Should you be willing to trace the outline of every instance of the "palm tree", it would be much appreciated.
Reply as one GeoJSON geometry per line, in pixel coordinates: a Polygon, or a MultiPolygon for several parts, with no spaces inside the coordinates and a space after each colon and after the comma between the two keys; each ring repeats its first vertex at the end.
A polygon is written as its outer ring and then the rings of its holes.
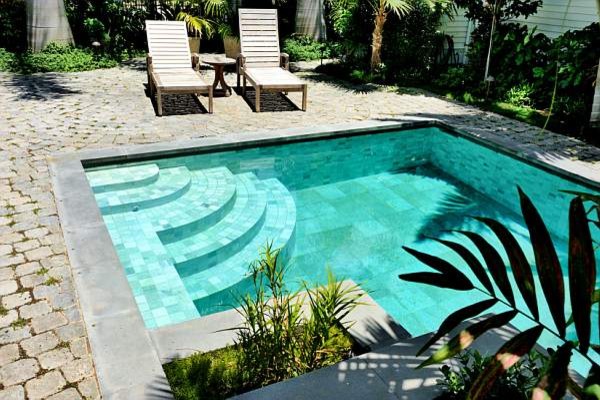
{"type": "Polygon", "coordinates": [[[375,71],[381,64],[381,52],[383,40],[383,33],[384,25],[387,20],[389,13],[392,12],[401,17],[407,14],[412,8],[410,0],[376,0],[371,2],[374,12],[374,29],[372,35],[372,40],[370,66],[371,71],[375,71]]]}

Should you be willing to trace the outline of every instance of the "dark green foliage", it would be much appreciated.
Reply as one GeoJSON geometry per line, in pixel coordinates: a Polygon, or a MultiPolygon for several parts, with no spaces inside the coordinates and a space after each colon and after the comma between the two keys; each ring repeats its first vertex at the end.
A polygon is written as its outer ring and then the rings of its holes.
{"type": "Polygon", "coordinates": [[[88,48],[94,40],[101,43],[103,52],[109,53],[114,57],[121,57],[123,52],[133,53],[137,50],[146,49],[146,42],[144,20],[153,18],[155,5],[154,1],[147,0],[145,7],[137,7],[129,5],[125,2],[118,0],[92,1],[87,0],[65,0],[65,5],[70,24],[77,44],[88,48]]]}
{"type": "Polygon", "coordinates": [[[443,37],[437,30],[439,26],[440,13],[433,10],[423,1],[413,1],[413,10],[404,16],[399,17],[395,14],[390,14],[385,28],[382,55],[382,59],[386,67],[385,80],[405,86],[425,81],[431,78],[436,69],[436,60],[443,37]]]}
{"type": "Polygon", "coordinates": [[[10,51],[22,51],[26,49],[27,43],[25,1],[23,0],[0,0],[0,48],[4,48],[10,51]]]}
{"type": "Polygon", "coordinates": [[[12,71],[15,60],[15,55],[12,53],[3,48],[0,48],[0,71],[12,71]]]}
{"type": "MultiPolygon", "coordinates": [[[[520,360],[495,382],[488,395],[487,399],[492,400],[496,399],[529,400],[532,392],[538,382],[544,374],[548,365],[548,357],[536,351],[531,351],[528,355],[520,360]]],[[[440,370],[444,377],[437,382],[443,389],[445,393],[437,399],[442,400],[461,400],[465,399],[476,379],[493,360],[493,356],[484,356],[476,350],[468,350],[454,358],[459,364],[457,370],[453,370],[447,365],[442,366],[440,370]]]]}
{"type": "Polygon", "coordinates": [[[94,55],[91,50],[78,48],[68,45],[54,43],[50,43],[43,51],[36,53],[27,52],[18,54],[12,54],[0,48],[0,70],[24,73],[49,72],[72,72],[92,70],[102,68],[111,68],[118,65],[118,61],[110,57],[103,55],[94,55]]]}
{"type": "Polygon", "coordinates": [[[332,57],[332,44],[319,42],[314,40],[309,37],[300,35],[294,35],[284,40],[283,45],[283,51],[289,55],[291,61],[302,61],[315,60],[332,57]]]}
{"type": "Polygon", "coordinates": [[[178,400],[195,400],[224,399],[239,393],[242,386],[237,366],[238,351],[236,347],[228,347],[207,353],[196,353],[189,357],[173,361],[163,366],[174,396],[178,400]]]}

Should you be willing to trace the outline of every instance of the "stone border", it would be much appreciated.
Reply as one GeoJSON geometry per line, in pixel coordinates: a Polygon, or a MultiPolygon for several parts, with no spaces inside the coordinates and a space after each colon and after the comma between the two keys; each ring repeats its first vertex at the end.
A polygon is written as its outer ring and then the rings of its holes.
{"type": "MultiPolygon", "coordinates": [[[[170,398],[169,387],[160,362],[181,351],[188,355],[192,350],[215,348],[227,340],[226,336],[211,339],[204,335],[190,335],[190,329],[215,335],[215,322],[224,327],[236,322],[231,312],[225,312],[152,331],[146,330],[138,308],[85,174],[84,167],[145,160],[160,157],[168,157],[310,140],[427,127],[438,127],[473,141],[594,189],[600,184],[600,175],[585,163],[555,157],[499,138],[495,143],[475,137],[472,133],[459,131],[437,120],[413,118],[404,122],[392,121],[366,121],[356,123],[244,133],[175,142],[128,146],[53,155],[48,160],[59,215],[102,394],[106,398],[126,399],[135,398],[170,398]],[[207,342],[197,342],[201,336],[207,342]],[[205,329],[211,323],[211,330],[205,329]]],[[[395,332],[393,320],[384,312],[375,319],[387,325],[391,332],[395,332]]],[[[372,337],[370,345],[377,346],[379,339],[372,337]]],[[[371,311],[357,318],[372,317],[371,311]]]]}

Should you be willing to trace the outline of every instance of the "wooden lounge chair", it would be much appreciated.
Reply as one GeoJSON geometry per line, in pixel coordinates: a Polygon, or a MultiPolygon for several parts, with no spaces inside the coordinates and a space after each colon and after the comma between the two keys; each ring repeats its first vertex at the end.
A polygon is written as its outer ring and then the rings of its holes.
{"type": "Polygon", "coordinates": [[[161,95],[167,93],[191,93],[197,96],[201,93],[207,93],[209,98],[208,112],[213,113],[213,94],[212,85],[208,84],[202,79],[197,70],[200,61],[198,53],[191,55],[188,43],[187,30],[184,21],[153,21],[147,20],[146,25],[149,52],[147,58],[148,83],[151,95],[156,93],[157,109],[158,116],[162,116],[162,100],[161,95]]]}
{"type": "Polygon", "coordinates": [[[280,53],[278,31],[277,9],[239,9],[239,20],[241,47],[241,53],[238,57],[237,64],[237,86],[240,87],[240,76],[244,77],[242,91],[245,95],[246,80],[255,88],[256,96],[255,111],[260,113],[260,96],[262,92],[286,92],[299,91],[303,92],[302,101],[302,110],[306,112],[307,104],[307,84],[289,71],[289,56],[284,53],[280,53]]]}

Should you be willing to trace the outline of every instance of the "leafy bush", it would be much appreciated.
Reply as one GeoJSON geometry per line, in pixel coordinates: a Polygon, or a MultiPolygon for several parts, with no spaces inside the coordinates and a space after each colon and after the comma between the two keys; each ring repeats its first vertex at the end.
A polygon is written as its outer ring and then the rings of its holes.
{"type": "Polygon", "coordinates": [[[116,60],[102,55],[95,56],[91,50],[78,48],[68,45],[56,43],[50,43],[43,51],[36,53],[27,52],[19,56],[17,65],[12,69],[27,73],[44,72],[69,72],[84,71],[102,68],[109,68],[114,67],[119,64],[116,60]]]}
{"type": "Polygon", "coordinates": [[[25,0],[0,0],[0,48],[4,48],[13,51],[21,51],[27,48],[26,18],[25,0]]]}
{"type": "Polygon", "coordinates": [[[138,49],[146,49],[145,20],[153,18],[154,10],[156,3],[152,1],[145,1],[145,6],[141,7],[129,5],[121,0],[91,1],[82,0],[65,0],[65,5],[70,24],[78,45],[89,47],[92,41],[101,41],[103,51],[112,55],[113,58],[120,58],[123,52],[131,53],[138,49]]]}
{"type": "Polygon", "coordinates": [[[534,92],[533,85],[529,84],[523,84],[511,88],[507,93],[505,98],[506,102],[512,105],[523,107],[528,107],[532,106],[532,96],[534,92]]]}
{"type": "Polygon", "coordinates": [[[291,61],[302,61],[315,60],[325,58],[329,58],[331,55],[331,47],[327,44],[316,41],[307,36],[298,35],[294,35],[284,40],[283,47],[283,52],[289,54],[291,61]]]}
{"type": "Polygon", "coordinates": [[[239,311],[245,322],[238,330],[238,337],[236,343],[240,350],[238,364],[245,383],[251,387],[258,387],[283,380],[339,361],[349,354],[351,345],[344,333],[341,320],[357,305],[361,296],[357,286],[343,287],[329,270],[327,285],[311,288],[305,283],[303,288],[307,295],[296,292],[289,292],[284,279],[288,268],[280,260],[280,250],[272,250],[268,244],[261,259],[251,265],[251,274],[254,286],[254,295],[248,294],[240,299],[241,305],[239,311]],[[302,310],[302,305],[306,299],[307,298],[310,311],[306,315],[302,310]]]}
{"type": "Polygon", "coordinates": [[[3,48],[0,48],[0,71],[11,71],[13,68],[15,60],[15,55],[12,53],[3,48]]]}
{"type": "Polygon", "coordinates": [[[323,286],[313,286],[303,283],[301,292],[291,292],[286,289],[285,276],[288,269],[280,260],[280,250],[274,250],[268,245],[260,259],[250,266],[250,275],[254,286],[253,292],[240,298],[241,305],[238,310],[243,318],[243,324],[237,328],[236,345],[207,353],[198,353],[186,358],[163,365],[176,400],[207,399],[222,399],[338,362],[350,356],[353,345],[341,321],[359,302],[361,295],[357,286],[347,286],[336,280],[329,270],[327,283],[323,286]]]}
{"type": "MultiPolygon", "coordinates": [[[[486,398],[490,400],[502,400],[506,399],[521,400],[529,400],[537,383],[545,373],[548,365],[548,357],[534,350],[520,360],[506,371],[493,385],[486,398]]],[[[444,378],[438,380],[437,384],[443,388],[444,394],[438,397],[439,400],[461,400],[465,399],[477,377],[492,363],[492,356],[484,356],[477,351],[468,350],[454,357],[458,362],[458,369],[454,370],[446,364],[440,368],[444,378]]]]}
{"type": "Polygon", "coordinates": [[[224,399],[240,392],[242,385],[237,365],[238,351],[236,347],[232,346],[206,353],[196,353],[187,358],[175,360],[163,366],[175,398],[179,400],[212,399],[224,399]]]}

